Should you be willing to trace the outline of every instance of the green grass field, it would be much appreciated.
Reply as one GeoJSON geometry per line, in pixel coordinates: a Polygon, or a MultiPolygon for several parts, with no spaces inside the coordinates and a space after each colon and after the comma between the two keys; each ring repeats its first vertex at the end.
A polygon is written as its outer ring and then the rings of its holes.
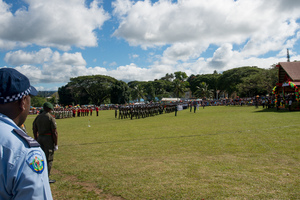
{"type": "MultiPolygon", "coordinates": [[[[114,118],[114,111],[100,111],[100,116],[96,117],[94,111],[93,116],[57,120],[59,137],[59,149],[55,154],[51,178],[58,180],[51,187],[54,199],[126,199],[130,200],[143,199],[256,199],[300,199],[300,112],[279,111],[250,107],[230,106],[232,107],[207,107],[194,113],[187,110],[179,111],[177,117],[172,113],[134,120],[126,119],[120,120],[114,118]]],[[[27,117],[26,125],[28,132],[32,136],[32,123],[35,117],[31,115],[27,117]]]]}

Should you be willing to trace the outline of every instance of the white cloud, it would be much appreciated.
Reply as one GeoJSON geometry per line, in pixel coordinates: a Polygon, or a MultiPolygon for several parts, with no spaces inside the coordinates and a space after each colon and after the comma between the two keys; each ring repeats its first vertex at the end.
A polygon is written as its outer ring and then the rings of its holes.
{"type": "MultiPolygon", "coordinates": [[[[37,85],[41,83],[45,84],[54,83],[62,83],[62,85],[66,84],[70,78],[75,77],[89,75],[105,75],[113,77],[119,80],[122,80],[126,82],[134,80],[141,81],[152,81],[155,79],[159,79],[167,73],[173,73],[175,69],[171,66],[167,65],[154,65],[147,68],[143,68],[139,67],[133,63],[129,65],[124,66],[120,66],[116,69],[109,71],[102,67],[94,67],[78,66],[74,66],[63,64],[59,65],[52,63],[48,65],[44,64],[41,68],[29,65],[25,65],[14,68],[27,76],[32,84],[37,85]]],[[[45,89],[44,86],[38,86],[37,89],[45,89]]],[[[46,90],[51,90],[50,88],[46,90]]]]}
{"type": "Polygon", "coordinates": [[[116,66],[118,64],[115,62],[113,62],[108,65],[110,66],[116,66]]]}
{"type": "Polygon", "coordinates": [[[142,68],[133,63],[129,65],[123,66],[119,66],[118,68],[114,70],[108,71],[106,75],[108,75],[115,78],[119,80],[122,80],[126,82],[135,80],[140,81],[153,81],[154,79],[158,79],[162,77],[167,73],[174,73],[173,68],[167,65],[157,65],[151,66],[147,68],[142,68]]]}
{"type": "MultiPolygon", "coordinates": [[[[134,4],[132,3],[131,8],[124,12],[126,15],[119,19],[121,20],[119,28],[115,31],[114,35],[126,39],[131,45],[140,45],[146,47],[151,47],[157,45],[171,44],[181,42],[202,42],[206,40],[216,43],[225,41],[230,42],[234,41],[236,42],[241,41],[249,36],[249,31],[253,31],[253,29],[257,27],[246,26],[244,21],[240,20],[251,16],[250,14],[245,16],[236,17],[233,11],[237,9],[237,6],[235,2],[231,0],[225,0],[221,3],[217,0],[206,1],[202,0],[189,0],[185,1],[180,1],[177,3],[173,3],[170,1],[159,1],[153,4],[149,1],[139,1],[134,4]]],[[[117,3],[115,9],[116,10],[120,10],[117,3]]]]}
{"type": "Polygon", "coordinates": [[[78,66],[84,66],[86,65],[86,61],[83,58],[81,53],[80,52],[72,53],[63,53],[63,55],[61,55],[57,52],[56,51],[53,57],[53,61],[55,65],[56,64],[62,63],[67,65],[78,66]]]}
{"type": "Polygon", "coordinates": [[[12,49],[20,43],[35,44],[42,46],[55,47],[65,50],[70,49],[72,45],[79,47],[88,47],[97,46],[97,37],[94,31],[101,28],[104,22],[109,19],[109,15],[102,8],[97,0],[93,1],[87,8],[82,0],[50,0],[52,1],[44,0],[27,0],[28,5],[28,9],[21,8],[13,14],[9,11],[9,6],[1,0],[0,3],[0,22],[1,26],[0,33],[0,48],[7,49],[4,45],[8,43],[12,49]]]}
{"type": "Polygon", "coordinates": [[[135,59],[139,57],[139,55],[137,54],[129,54],[129,58],[131,59],[135,59]]]}
{"type": "Polygon", "coordinates": [[[133,3],[131,2],[133,1],[127,0],[117,0],[112,2],[112,7],[114,8],[113,13],[113,14],[119,16],[117,17],[121,17],[127,14],[127,13],[131,8],[133,3]]]}
{"type": "Polygon", "coordinates": [[[81,52],[69,53],[65,53],[61,54],[57,51],[53,52],[50,48],[46,48],[36,52],[25,52],[21,50],[7,53],[5,57],[6,62],[12,65],[17,65],[16,69],[28,76],[31,82],[36,83],[67,83],[71,77],[75,77],[85,75],[96,74],[94,73],[106,71],[97,67],[93,68],[86,68],[86,62],[83,58],[81,52]]]}
{"type": "MultiPolygon", "coordinates": [[[[299,29],[299,25],[296,21],[300,16],[300,3],[296,0],[280,0],[276,1],[260,0],[241,0],[237,1],[229,0],[224,0],[220,2],[219,0],[180,0],[176,2],[165,0],[161,0],[154,3],[148,0],[135,2],[126,0],[126,7],[123,1],[117,0],[114,4],[114,15],[119,18],[120,22],[118,29],[114,32],[113,36],[124,38],[130,45],[139,46],[145,49],[160,46],[170,45],[164,52],[161,62],[167,64],[176,64],[178,60],[185,62],[198,57],[207,49],[210,43],[221,47],[225,44],[240,45],[246,42],[245,48],[240,49],[242,58],[248,58],[261,55],[271,51],[278,51],[284,48],[293,46],[297,40],[291,39],[299,29]]],[[[225,61],[230,63],[230,59],[225,61]]]]}
{"type": "Polygon", "coordinates": [[[27,65],[40,64],[44,64],[50,62],[60,65],[61,64],[79,66],[86,65],[86,61],[83,58],[81,53],[80,52],[72,53],[64,53],[61,55],[58,51],[54,52],[49,48],[44,48],[37,52],[25,52],[21,50],[15,51],[16,52],[11,51],[6,54],[4,59],[8,64],[17,66],[18,65],[27,65]]]}
{"type": "Polygon", "coordinates": [[[149,74],[147,69],[145,68],[141,68],[132,63],[129,65],[123,66],[119,66],[116,70],[112,70],[107,73],[109,75],[119,80],[127,81],[134,80],[139,80],[146,79],[148,78],[144,76],[148,74],[149,74]]]}
{"type": "Polygon", "coordinates": [[[63,63],[59,65],[54,63],[49,63],[51,64],[45,64],[41,67],[26,65],[15,67],[15,69],[16,69],[27,76],[32,84],[49,83],[58,83],[67,84],[70,80],[70,78],[74,77],[90,75],[103,74],[103,75],[107,74],[107,70],[105,68],[97,67],[91,68],[93,67],[80,66],[76,66],[65,64],[63,64],[63,63]]]}
{"type": "MultiPolygon", "coordinates": [[[[187,75],[211,73],[215,70],[221,72],[232,68],[244,66],[257,66],[263,68],[268,68],[273,64],[286,60],[286,49],[290,48],[291,61],[300,59],[296,45],[299,45],[300,31],[299,21],[300,17],[300,0],[278,0],[274,1],[266,0],[176,0],[152,0],[113,0],[112,5],[113,9],[112,13],[113,19],[109,20],[109,14],[100,6],[98,1],[93,1],[91,5],[86,6],[83,0],[68,0],[64,1],[56,0],[49,1],[45,0],[26,0],[28,8],[19,9],[14,14],[9,10],[9,6],[0,0],[0,24],[4,27],[0,29],[0,48],[4,50],[35,45],[48,47],[30,52],[23,49],[6,53],[4,60],[26,74],[34,83],[67,83],[70,77],[99,74],[110,76],[123,81],[159,79],[167,73],[173,73],[177,71],[185,71],[187,75]],[[123,39],[130,45],[136,47],[129,47],[118,44],[109,48],[119,48],[130,49],[123,55],[128,55],[131,63],[136,57],[140,64],[144,58],[146,63],[150,63],[148,67],[141,67],[135,63],[116,65],[124,60],[118,60],[118,55],[112,55],[114,62],[108,56],[104,62],[98,56],[106,57],[105,50],[98,53],[96,48],[85,48],[95,50],[91,55],[93,63],[87,63],[90,55],[84,51],[84,47],[92,47],[97,46],[97,31],[102,28],[106,20],[110,28],[105,34],[114,30],[113,36],[123,39]],[[74,53],[59,51],[52,51],[50,47],[56,47],[62,50],[68,50],[73,46],[81,48],[74,53]],[[113,71],[100,66],[90,67],[100,61],[105,66],[115,66],[113,71]],[[144,55],[140,48],[147,51],[144,55]],[[268,58],[263,55],[270,54],[268,58]],[[211,51],[210,47],[216,50],[211,51]]],[[[114,37],[109,39],[114,42],[114,37]]]]}
{"type": "Polygon", "coordinates": [[[39,91],[57,91],[58,89],[58,87],[50,87],[52,88],[41,86],[37,86],[39,87],[34,87],[39,91]]]}
{"type": "MultiPolygon", "coordinates": [[[[142,68],[133,63],[124,66],[120,66],[113,70],[108,70],[102,67],[92,67],[71,65],[63,63],[58,63],[55,61],[50,61],[42,66],[38,67],[31,65],[24,65],[16,67],[16,69],[25,74],[30,80],[32,84],[41,84],[60,83],[60,85],[64,85],[68,83],[70,78],[75,77],[89,75],[107,75],[126,82],[135,80],[140,81],[152,81],[155,79],[159,79],[167,73],[173,73],[177,71],[183,71],[189,76],[192,74],[204,74],[211,73],[215,70],[221,72],[233,68],[232,66],[238,67],[245,66],[257,66],[261,68],[269,68],[271,64],[275,64],[281,61],[286,61],[285,54],[281,57],[259,58],[253,57],[245,59],[238,55],[238,52],[231,51],[231,45],[227,44],[218,49],[212,58],[207,60],[200,58],[194,62],[187,62],[174,65],[162,64],[157,63],[146,68],[142,68]],[[211,65],[212,61],[226,62],[230,58],[230,63],[219,68],[211,65]]],[[[291,56],[291,60],[300,60],[300,56],[291,56]]],[[[58,57],[63,57],[56,52],[53,53],[58,57]]],[[[41,86],[36,88],[42,88],[41,86]]],[[[47,90],[51,90],[49,87],[47,90]]]]}
{"type": "Polygon", "coordinates": [[[211,60],[208,63],[208,65],[212,68],[217,69],[221,69],[226,68],[226,66],[232,59],[233,54],[232,49],[232,45],[228,43],[227,43],[223,45],[215,51],[213,56],[211,60]]]}
{"type": "Polygon", "coordinates": [[[49,48],[45,48],[43,49],[42,49],[38,52],[30,52],[28,53],[21,50],[20,50],[13,52],[9,52],[5,55],[4,59],[8,64],[17,66],[17,65],[36,64],[41,64],[48,61],[50,57],[52,54],[52,50],[49,48]]]}
{"type": "Polygon", "coordinates": [[[164,51],[163,56],[162,63],[170,63],[168,64],[177,63],[175,62],[179,60],[183,61],[187,61],[192,58],[197,58],[201,53],[202,52],[206,50],[208,46],[204,46],[204,44],[200,45],[196,43],[175,43],[175,44],[169,47],[164,51]]]}
{"type": "Polygon", "coordinates": [[[12,49],[16,46],[16,42],[14,42],[3,40],[0,39],[0,49],[8,50],[12,49]]]}

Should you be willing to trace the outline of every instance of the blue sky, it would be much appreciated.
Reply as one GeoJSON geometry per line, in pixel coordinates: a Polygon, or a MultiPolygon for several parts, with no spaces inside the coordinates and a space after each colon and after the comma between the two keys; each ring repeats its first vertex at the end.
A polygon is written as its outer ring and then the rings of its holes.
{"type": "Polygon", "coordinates": [[[82,0],[0,0],[0,23],[2,27],[0,31],[0,67],[13,67],[28,76],[32,84],[39,90],[55,90],[69,82],[70,78],[87,75],[107,75],[126,82],[135,80],[142,81],[149,81],[163,77],[167,73],[173,73],[177,71],[186,72],[188,76],[192,74],[205,74],[212,73],[215,69],[219,72],[238,67],[247,66],[257,66],[261,68],[267,68],[279,62],[285,62],[287,49],[289,49],[291,60],[300,60],[299,52],[300,24],[300,0],[177,0],[143,0],[139,1],[119,0],[86,1],[82,0]]]}

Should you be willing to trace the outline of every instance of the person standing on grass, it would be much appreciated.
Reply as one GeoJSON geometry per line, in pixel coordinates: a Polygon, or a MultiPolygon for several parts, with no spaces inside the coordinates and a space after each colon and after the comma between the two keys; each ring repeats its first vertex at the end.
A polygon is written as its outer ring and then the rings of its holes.
{"type": "Polygon", "coordinates": [[[13,68],[0,68],[0,78],[1,82],[0,87],[0,165],[0,199],[14,199],[51,200],[52,196],[48,178],[47,166],[45,162],[45,155],[38,142],[26,134],[20,127],[25,121],[29,113],[31,102],[31,96],[36,96],[38,93],[36,89],[30,85],[28,78],[13,68]]]}
{"type": "MultiPolygon", "coordinates": [[[[48,102],[45,102],[43,106],[44,112],[38,115],[35,119],[33,123],[33,130],[34,138],[38,141],[46,156],[48,167],[48,175],[50,176],[51,169],[53,161],[54,151],[58,150],[58,143],[57,145],[58,138],[57,127],[55,119],[50,113],[53,109],[54,109],[52,104],[48,102]]],[[[50,183],[54,183],[56,181],[54,180],[49,180],[50,183]]]]}
{"type": "Polygon", "coordinates": [[[265,98],[264,100],[263,98],[262,103],[263,109],[265,106],[265,98]]]}
{"type": "Polygon", "coordinates": [[[197,103],[197,101],[194,101],[193,103],[194,109],[194,113],[196,113],[197,103]]]}
{"type": "Polygon", "coordinates": [[[90,111],[90,116],[92,116],[92,115],[93,110],[91,106],[90,111]]]}
{"type": "Polygon", "coordinates": [[[82,106],[80,109],[81,117],[85,116],[84,115],[84,108],[82,106]]]}
{"type": "Polygon", "coordinates": [[[99,114],[99,109],[97,105],[95,109],[96,109],[96,116],[100,115],[99,114]]]}
{"type": "Polygon", "coordinates": [[[74,119],[76,115],[76,109],[74,108],[72,109],[73,117],[74,119]]]}
{"type": "Polygon", "coordinates": [[[289,100],[289,105],[288,103],[289,107],[289,111],[291,111],[292,101],[291,97],[289,100]]]}

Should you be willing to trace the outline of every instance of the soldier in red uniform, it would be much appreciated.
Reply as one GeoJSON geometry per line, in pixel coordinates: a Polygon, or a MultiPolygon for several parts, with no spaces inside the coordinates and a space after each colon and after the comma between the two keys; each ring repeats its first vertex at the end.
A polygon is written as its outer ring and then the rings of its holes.
{"type": "Polygon", "coordinates": [[[88,116],[89,114],[89,109],[87,107],[85,110],[85,116],[88,116]]]}
{"type": "Polygon", "coordinates": [[[96,115],[98,116],[99,109],[96,105],[96,115]]]}
{"type": "Polygon", "coordinates": [[[81,108],[81,116],[84,116],[85,115],[85,111],[84,108],[81,108]]]}
{"type": "Polygon", "coordinates": [[[76,109],[74,108],[72,109],[73,117],[77,116],[76,115],[76,109]]]}

